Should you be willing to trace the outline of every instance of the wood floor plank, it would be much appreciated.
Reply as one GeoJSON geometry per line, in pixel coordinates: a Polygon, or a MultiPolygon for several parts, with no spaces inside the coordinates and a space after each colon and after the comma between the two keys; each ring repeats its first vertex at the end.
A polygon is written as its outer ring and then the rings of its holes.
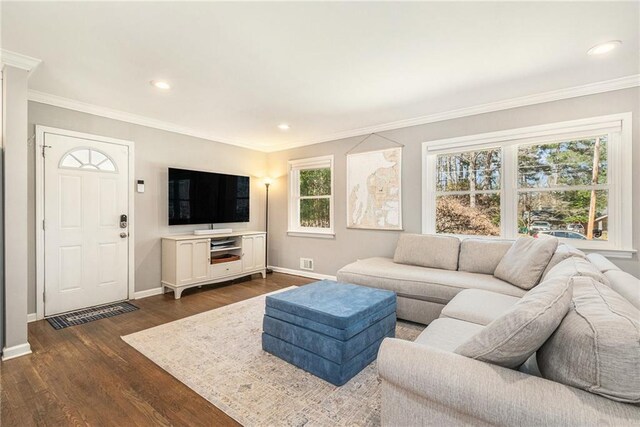
{"type": "Polygon", "coordinates": [[[311,279],[275,273],[265,279],[259,278],[227,284],[205,286],[184,291],[181,300],[174,300],[172,293],[132,301],[140,310],[56,331],[45,321],[29,323],[29,340],[34,354],[5,362],[0,365],[0,425],[7,426],[238,426],[235,421],[124,342],[120,337],[152,327],[291,286],[298,286],[313,282],[311,279]]]}

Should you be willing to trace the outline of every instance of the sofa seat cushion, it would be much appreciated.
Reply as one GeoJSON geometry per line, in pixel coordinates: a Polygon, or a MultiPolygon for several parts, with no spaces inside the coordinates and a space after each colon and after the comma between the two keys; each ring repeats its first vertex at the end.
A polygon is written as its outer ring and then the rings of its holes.
{"type": "Polygon", "coordinates": [[[446,351],[452,352],[460,345],[482,330],[483,326],[461,320],[445,318],[435,319],[416,339],[415,343],[435,348],[446,351]]]}
{"type": "Polygon", "coordinates": [[[589,277],[573,277],[572,282],[574,291],[571,308],[555,332],[538,351],[537,359],[540,370],[544,378],[578,388],[618,401],[632,403],[640,403],[640,311],[630,304],[627,300],[605,285],[589,277]]]}
{"type": "Polygon", "coordinates": [[[609,282],[609,287],[622,296],[634,306],[638,309],[640,309],[640,279],[637,278],[628,273],[618,270],[609,270],[604,273],[609,282]]]}
{"type": "Polygon", "coordinates": [[[530,291],[509,310],[504,314],[487,325],[483,330],[455,349],[455,353],[471,358],[509,368],[517,368],[539,349],[557,328],[568,311],[571,302],[572,292],[572,281],[562,277],[547,280],[530,291]]]}
{"type": "Polygon", "coordinates": [[[608,271],[613,270],[621,271],[621,269],[608,259],[604,256],[598,253],[589,253],[586,257],[597,269],[604,273],[608,271]]]}
{"type": "Polygon", "coordinates": [[[558,241],[556,237],[540,238],[522,237],[517,239],[501,260],[494,272],[494,276],[507,282],[526,290],[531,289],[539,283],[543,273],[554,254],[558,245],[558,241]]]}
{"type": "Polygon", "coordinates": [[[460,248],[460,253],[458,265],[458,270],[475,273],[488,274],[493,275],[496,268],[503,257],[513,244],[513,241],[476,238],[467,238],[462,241],[460,248]]]}
{"type": "Polygon", "coordinates": [[[400,235],[396,248],[394,256],[394,262],[425,267],[449,270],[457,270],[460,245],[460,241],[457,237],[436,235],[428,235],[404,233],[400,235]]]}
{"type": "Polygon", "coordinates": [[[376,257],[357,261],[342,268],[337,275],[339,281],[395,291],[399,296],[443,304],[447,304],[456,294],[465,289],[472,288],[488,290],[508,295],[519,297],[525,294],[525,291],[492,276],[474,273],[436,269],[393,263],[392,259],[376,257]]]}
{"type": "Polygon", "coordinates": [[[478,289],[466,289],[456,295],[445,307],[442,311],[440,317],[456,319],[481,325],[487,325],[510,310],[521,298],[478,289]]]}

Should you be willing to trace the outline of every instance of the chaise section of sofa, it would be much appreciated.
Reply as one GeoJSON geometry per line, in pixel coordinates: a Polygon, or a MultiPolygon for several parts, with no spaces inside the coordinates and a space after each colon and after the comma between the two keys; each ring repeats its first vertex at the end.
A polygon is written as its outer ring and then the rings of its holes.
{"type": "Polygon", "coordinates": [[[390,258],[376,257],[357,261],[342,268],[338,273],[337,277],[340,282],[356,284],[395,291],[398,297],[398,317],[405,320],[427,324],[438,317],[444,306],[456,295],[464,289],[478,289],[487,290],[511,296],[521,297],[526,291],[488,274],[474,273],[465,271],[447,270],[396,263],[390,258]]]}
{"type": "Polygon", "coordinates": [[[398,298],[397,316],[401,319],[426,324],[439,317],[441,310],[455,295],[466,289],[482,289],[520,298],[527,291],[497,278],[493,274],[500,261],[512,245],[512,241],[476,238],[472,238],[461,241],[456,237],[447,236],[403,234],[400,238],[393,259],[378,257],[359,260],[344,267],[337,272],[338,281],[396,291],[398,298]]]}

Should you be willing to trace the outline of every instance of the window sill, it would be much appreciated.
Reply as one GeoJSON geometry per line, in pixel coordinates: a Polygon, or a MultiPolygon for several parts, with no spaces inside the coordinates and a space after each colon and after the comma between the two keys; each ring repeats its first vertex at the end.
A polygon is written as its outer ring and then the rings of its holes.
{"type": "Polygon", "coordinates": [[[631,259],[636,252],[637,254],[637,250],[633,249],[626,250],[612,249],[602,249],[602,250],[595,248],[592,247],[588,248],[580,249],[588,253],[597,253],[602,255],[608,258],[627,259],[631,259]]]}
{"type": "Polygon", "coordinates": [[[326,239],[334,239],[336,234],[332,231],[323,232],[321,231],[309,231],[293,230],[289,230],[287,233],[288,236],[293,237],[321,238],[326,239]]]}

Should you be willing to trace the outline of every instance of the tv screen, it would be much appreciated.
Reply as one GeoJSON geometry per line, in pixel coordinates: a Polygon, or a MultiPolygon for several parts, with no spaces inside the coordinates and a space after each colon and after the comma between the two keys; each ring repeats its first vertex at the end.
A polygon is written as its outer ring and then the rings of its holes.
{"type": "Polygon", "coordinates": [[[250,181],[249,177],[197,171],[169,168],[168,175],[168,206],[169,225],[227,223],[249,221],[249,207],[250,181]]]}

